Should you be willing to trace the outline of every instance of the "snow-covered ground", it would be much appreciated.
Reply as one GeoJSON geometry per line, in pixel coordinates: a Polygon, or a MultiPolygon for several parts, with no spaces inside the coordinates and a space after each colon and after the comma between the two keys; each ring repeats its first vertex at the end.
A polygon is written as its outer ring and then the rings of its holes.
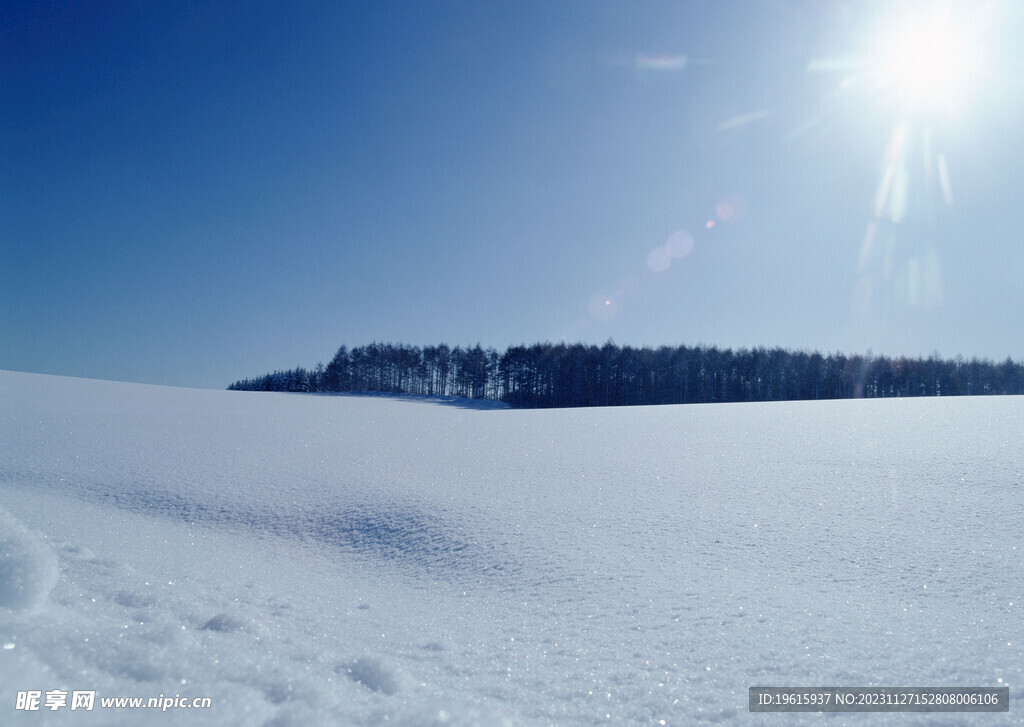
{"type": "Polygon", "coordinates": [[[543,725],[1020,724],[1024,698],[1024,398],[921,399],[527,411],[409,398],[292,395],[179,389],[2,372],[0,382],[0,716],[2,724],[543,725]],[[747,710],[748,686],[1009,686],[1009,714],[759,714],[747,710]],[[24,691],[96,690],[95,710],[16,711],[16,693],[24,691]],[[212,698],[210,710],[101,710],[100,697],[175,696],[212,698]]]}

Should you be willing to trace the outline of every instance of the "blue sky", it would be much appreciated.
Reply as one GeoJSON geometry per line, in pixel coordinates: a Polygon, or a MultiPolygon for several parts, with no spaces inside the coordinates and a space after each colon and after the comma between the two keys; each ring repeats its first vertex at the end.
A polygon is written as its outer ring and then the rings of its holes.
{"type": "Polygon", "coordinates": [[[937,3],[764,2],[644,2],[4,3],[0,32],[0,368],[218,389],[241,377],[328,360],[339,345],[389,341],[503,346],[547,340],[648,344],[778,345],[811,350],[1024,359],[1020,229],[1022,165],[1021,8],[1010,2],[949,5],[945,17],[958,34],[911,42],[904,29],[931,24],[937,3]],[[913,60],[891,60],[893,43],[913,60]]]}

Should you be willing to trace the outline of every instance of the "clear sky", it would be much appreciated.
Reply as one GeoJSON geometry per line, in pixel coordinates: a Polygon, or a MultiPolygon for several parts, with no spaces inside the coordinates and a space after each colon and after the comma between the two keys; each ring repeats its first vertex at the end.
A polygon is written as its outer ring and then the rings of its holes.
{"type": "Polygon", "coordinates": [[[636,2],[93,2],[7,1],[0,12],[0,368],[219,389],[239,378],[329,360],[338,346],[383,341],[503,346],[549,340],[646,345],[705,343],[734,348],[768,344],[808,350],[1024,359],[1021,226],[1024,143],[1023,6],[1014,2],[636,2]]]}

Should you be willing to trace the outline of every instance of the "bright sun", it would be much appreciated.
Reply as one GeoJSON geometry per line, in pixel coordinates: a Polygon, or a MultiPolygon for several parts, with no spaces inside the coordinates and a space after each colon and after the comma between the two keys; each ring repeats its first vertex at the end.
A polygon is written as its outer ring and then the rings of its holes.
{"type": "Polygon", "coordinates": [[[880,82],[907,111],[924,112],[946,111],[958,108],[978,71],[980,49],[968,28],[958,25],[947,12],[935,11],[930,14],[902,15],[892,18],[885,26],[878,39],[876,72],[880,82]]]}

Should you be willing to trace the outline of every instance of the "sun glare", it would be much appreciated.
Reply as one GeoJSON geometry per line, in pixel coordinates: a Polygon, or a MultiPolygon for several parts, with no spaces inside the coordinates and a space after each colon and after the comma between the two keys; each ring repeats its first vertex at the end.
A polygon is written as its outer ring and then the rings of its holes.
{"type": "MultiPolygon", "coordinates": [[[[883,18],[870,37],[869,55],[856,65],[866,72],[856,80],[885,102],[886,115],[893,123],[874,200],[873,211],[861,245],[859,267],[862,277],[854,307],[859,318],[872,306],[872,298],[887,285],[909,307],[931,308],[943,302],[942,266],[939,251],[926,239],[918,239],[918,247],[900,251],[904,261],[897,263],[896,248],[904,220],[917,209],[916,228],[934,237],[936,201],[940,199],[950,208],[954,203],[953,187],[941,139],[944,131],[962,132],[963,113],[972,111],[985,95],[977,92],[988,73],[984,57],[992,53],[985,41],[993,21],[991,3],[979,3],[972,5],[914,6],[883,18]],[[923,207],[933,211],[921,218],[923,207]]],[[[814,68],[826,69],[827,65],[815,64],[814,68]]]]}
{"type": "Polygon", "coordinates": [[[918,112],[952,110],[962,103],[978,70],[979,49],[971,36],[969,29],[959,24],[947,12],[935,11],[930,14],[901,15],[888,20],[878,38],[877,73],[880,82],[906,110],[918,112]]]}

